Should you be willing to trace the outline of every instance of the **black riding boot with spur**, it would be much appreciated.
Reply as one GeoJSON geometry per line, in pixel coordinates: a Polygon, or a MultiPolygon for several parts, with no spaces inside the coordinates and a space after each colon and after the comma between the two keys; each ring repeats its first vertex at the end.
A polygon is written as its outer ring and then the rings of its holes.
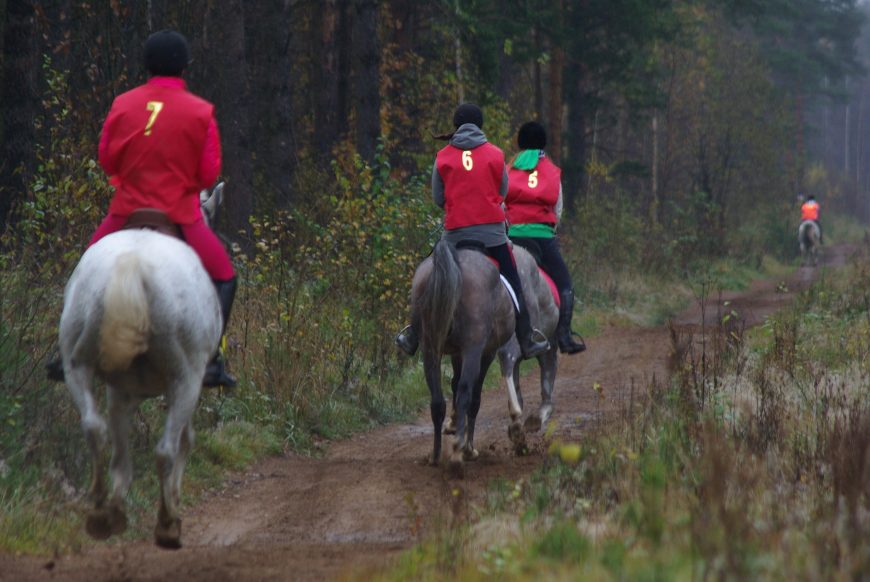
{"type": "Polygon", "coordinates": [[[419,346],[419,336],[412,324],[407,326],[398,333],[395,339],[396,345],[405,353],[409,356],[413,356],[416,352],[419,346]]]}
{"type": "Polygon", "coordinates": [[[567,354],[579,353],[586,350],[586,346],[582,339],[577,336],[580,340],[579,342],[574,340],[574,334],[571,329],[571,322],[573,315],[574,295],[573,290],[569,290],[560,293],[560,299],[559,318],[556,331],[557,340],[560,352],[567,354]]]}
{"type": "Polygon", "coordinates": [[[222,351],[226,329],[235,295],[238,280],[234,277],[226,281],[219,281],[213,280],[218,296],[223,318],[223,326],[220,345],[218,346],[214,356],[207,366],[203,380],[203,386],[208,387],[223,386],[229,388],[237,386],[237,380],[226,371],[225,361],[222,351]]]}
{"type": "Polygon", "coordinates": [[[549,343],[539,331],[532,329],[528,312],[525,308],[524,302],[521,302],[519,311],[515,309],[516,321],[516,333],[522,354],[525,359],[536,357],[546,352],[550,348],[549,343]],[[537,340],[532,337],[534,332],[541,336],[542,340],[537,340]]]}

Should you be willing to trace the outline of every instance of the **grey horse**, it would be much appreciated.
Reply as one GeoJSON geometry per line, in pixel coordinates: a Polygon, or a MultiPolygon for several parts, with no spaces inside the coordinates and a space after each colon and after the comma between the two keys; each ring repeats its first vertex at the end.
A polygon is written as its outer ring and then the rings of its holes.
{"type": "Polygon", "coordinates": [[[811,263],[815,267],[818,263],[818,258],[820,243],[820,231],[817,223],[812,220],[805,220],[799,225],[798,236],[802,261],[803,264],[811,263]]]}
{"type": "MultiPolygon", "coordinates": [[[[453,475],[463,475],[464,461],[477,459],[478,453],[473,444],[476,418],[480,408],[483,382],[496,354],[500,355],[503,375],[511,396],[512,427],[522,413],[522,400],[513,389],[519,385],[515,380],[521,355],[515,333],[515,314],[512,299],[493,262],[478,250],[464,249],[456,250],[444,241],[439,241],[432,255],[421,263],[415,274],[412,286],[412,317],[421,330],[421,344],[425,374],[431,397],[430,408],[434,431],[433,451],[429,458],[431,464],[438,464],[441,458],[442,435],[446,414],[446,403],[441,386],[441,360],[444,355],[451,355],[453,404],[448,433],[455,435],[447,465],[453,475]]],[[[532,324],[540,324],[551,341],[559,317],[551,291],[539,273],[533,258],[524,250],[515,246],[514,251],[532,324]]],[[[556,350],[552,348],[539,358],[546,389],[542,388],[548,408],[543,404],[538,416],[550,417],[552,388],[556,369],[556,350]]],[[[512,438],[521,439],[522,425],[509,429],[512,438]]],[[[534,427],[534,421],[527,421],[527,426],[534,427]]]]}
{"type": "MultiPolygon", "coordinates": [[[[125,531],[127,523],[123,502],[132,481],[133,472],[128,443],[132,415],[144,399],[164,395],[168,408],[164,432],[156,447],[157,468],[162,492],[155,534],[156,544],[169,548],[180,548],[181,523],[178,510],[183,469],[193,443],[192,417],[199,398],[205,368],[221,336],[222,318],[216,291],[197,254],[185,242],[150,230],[123,230],[104,237],[85,252],[66,286],[59,335],[60,350],[67,387],[80,413],[81,423],[92,457],[91,496],[95,504],[86,521],[86,531],[97,540],[125,531]],[[101,377],[107,385],[108,427],[93,395],[93,377],[101,377]],[[108,500],[103,478],[104,466],[103,453],[108,436],[111,440],[111,495],[108,500]]],[[[202,207],[212,210],[218,202],[206,199],[202,207]]]]}

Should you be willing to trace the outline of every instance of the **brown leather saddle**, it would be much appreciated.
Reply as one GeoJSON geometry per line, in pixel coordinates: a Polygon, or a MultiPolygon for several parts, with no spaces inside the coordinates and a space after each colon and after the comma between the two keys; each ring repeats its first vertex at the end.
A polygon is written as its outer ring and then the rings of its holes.
{"type": "Polygon", "coordinates": [[[179,239],[183,239],[182,231],[178,225],[171,221],[167,214],[160,210],[152,208],[144,208],[135,210],[131,213],[122,229],[146,229],[155,231],[179,239]]]}

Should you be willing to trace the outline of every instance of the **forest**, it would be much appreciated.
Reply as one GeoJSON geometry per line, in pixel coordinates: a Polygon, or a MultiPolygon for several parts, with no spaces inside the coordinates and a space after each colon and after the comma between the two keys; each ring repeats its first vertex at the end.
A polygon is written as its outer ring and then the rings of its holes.
{"type": "MultiPolygon", "coordinates": [[[[63,386],[45,381],[43,368],[54,349],[65,284],[112,199],[112,187],[96,159],[102,125],[115,97],[147,80],[142,45],[152,32],[179,30],[190,42],[191,60],[184,76],[189,90],[213,103],[221,138],[226,198],[216,230],[230,251],[241,282],[225,351],[240,388],[205,393],[195,420],[199,433],[191,496],[210,488],[220,476],[277,452],[322,455],[327,442],[417,415],[427,400],[418,364],[397,354],[393,336],[406,323],[411,276],[441,235],[443,213],[431,200],[432,165],[458,104],[472,102],[483,108],[486,137],[510,158],[517,153],[516,132],[525,121],[538,120],[548,129],[547,155],[561,168],[565,211],[558,231],[575,284],[579,330],[593,336],[614,321],[660,325],[692,301],[692,284],[720,289],[775,265],[795,265],[800,201],[813,194],[824,208],[826,235],[840,242],[870,221],[870,92],[868,6],[857,0],[502,0],[222,0],[0,0],[0,511],[0,552],[55,553],[80,549],[79,522],[61,516],[82,499],[88,469],[76,412],[63,386]]],[[[133,428],[136,463],[149,467],[163,412],[159,402],[145,405],[133,428]]],[[[132,501],[147,527],[152,481],[132,501]]],[[[734,576],[752,571],[724,568],[734,576]]]]}

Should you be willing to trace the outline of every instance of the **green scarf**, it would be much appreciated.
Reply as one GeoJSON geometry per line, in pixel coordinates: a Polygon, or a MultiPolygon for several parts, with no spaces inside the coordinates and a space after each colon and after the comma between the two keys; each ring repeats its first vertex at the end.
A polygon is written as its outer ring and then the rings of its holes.
{"type": "Polygon", "coordinates": [[[540,157],[541,150],[537,149],[528,149],[520,152],[516,157],[512,165],[517,169],[529,171],[534,169],[537,165],[540,157]]]}

